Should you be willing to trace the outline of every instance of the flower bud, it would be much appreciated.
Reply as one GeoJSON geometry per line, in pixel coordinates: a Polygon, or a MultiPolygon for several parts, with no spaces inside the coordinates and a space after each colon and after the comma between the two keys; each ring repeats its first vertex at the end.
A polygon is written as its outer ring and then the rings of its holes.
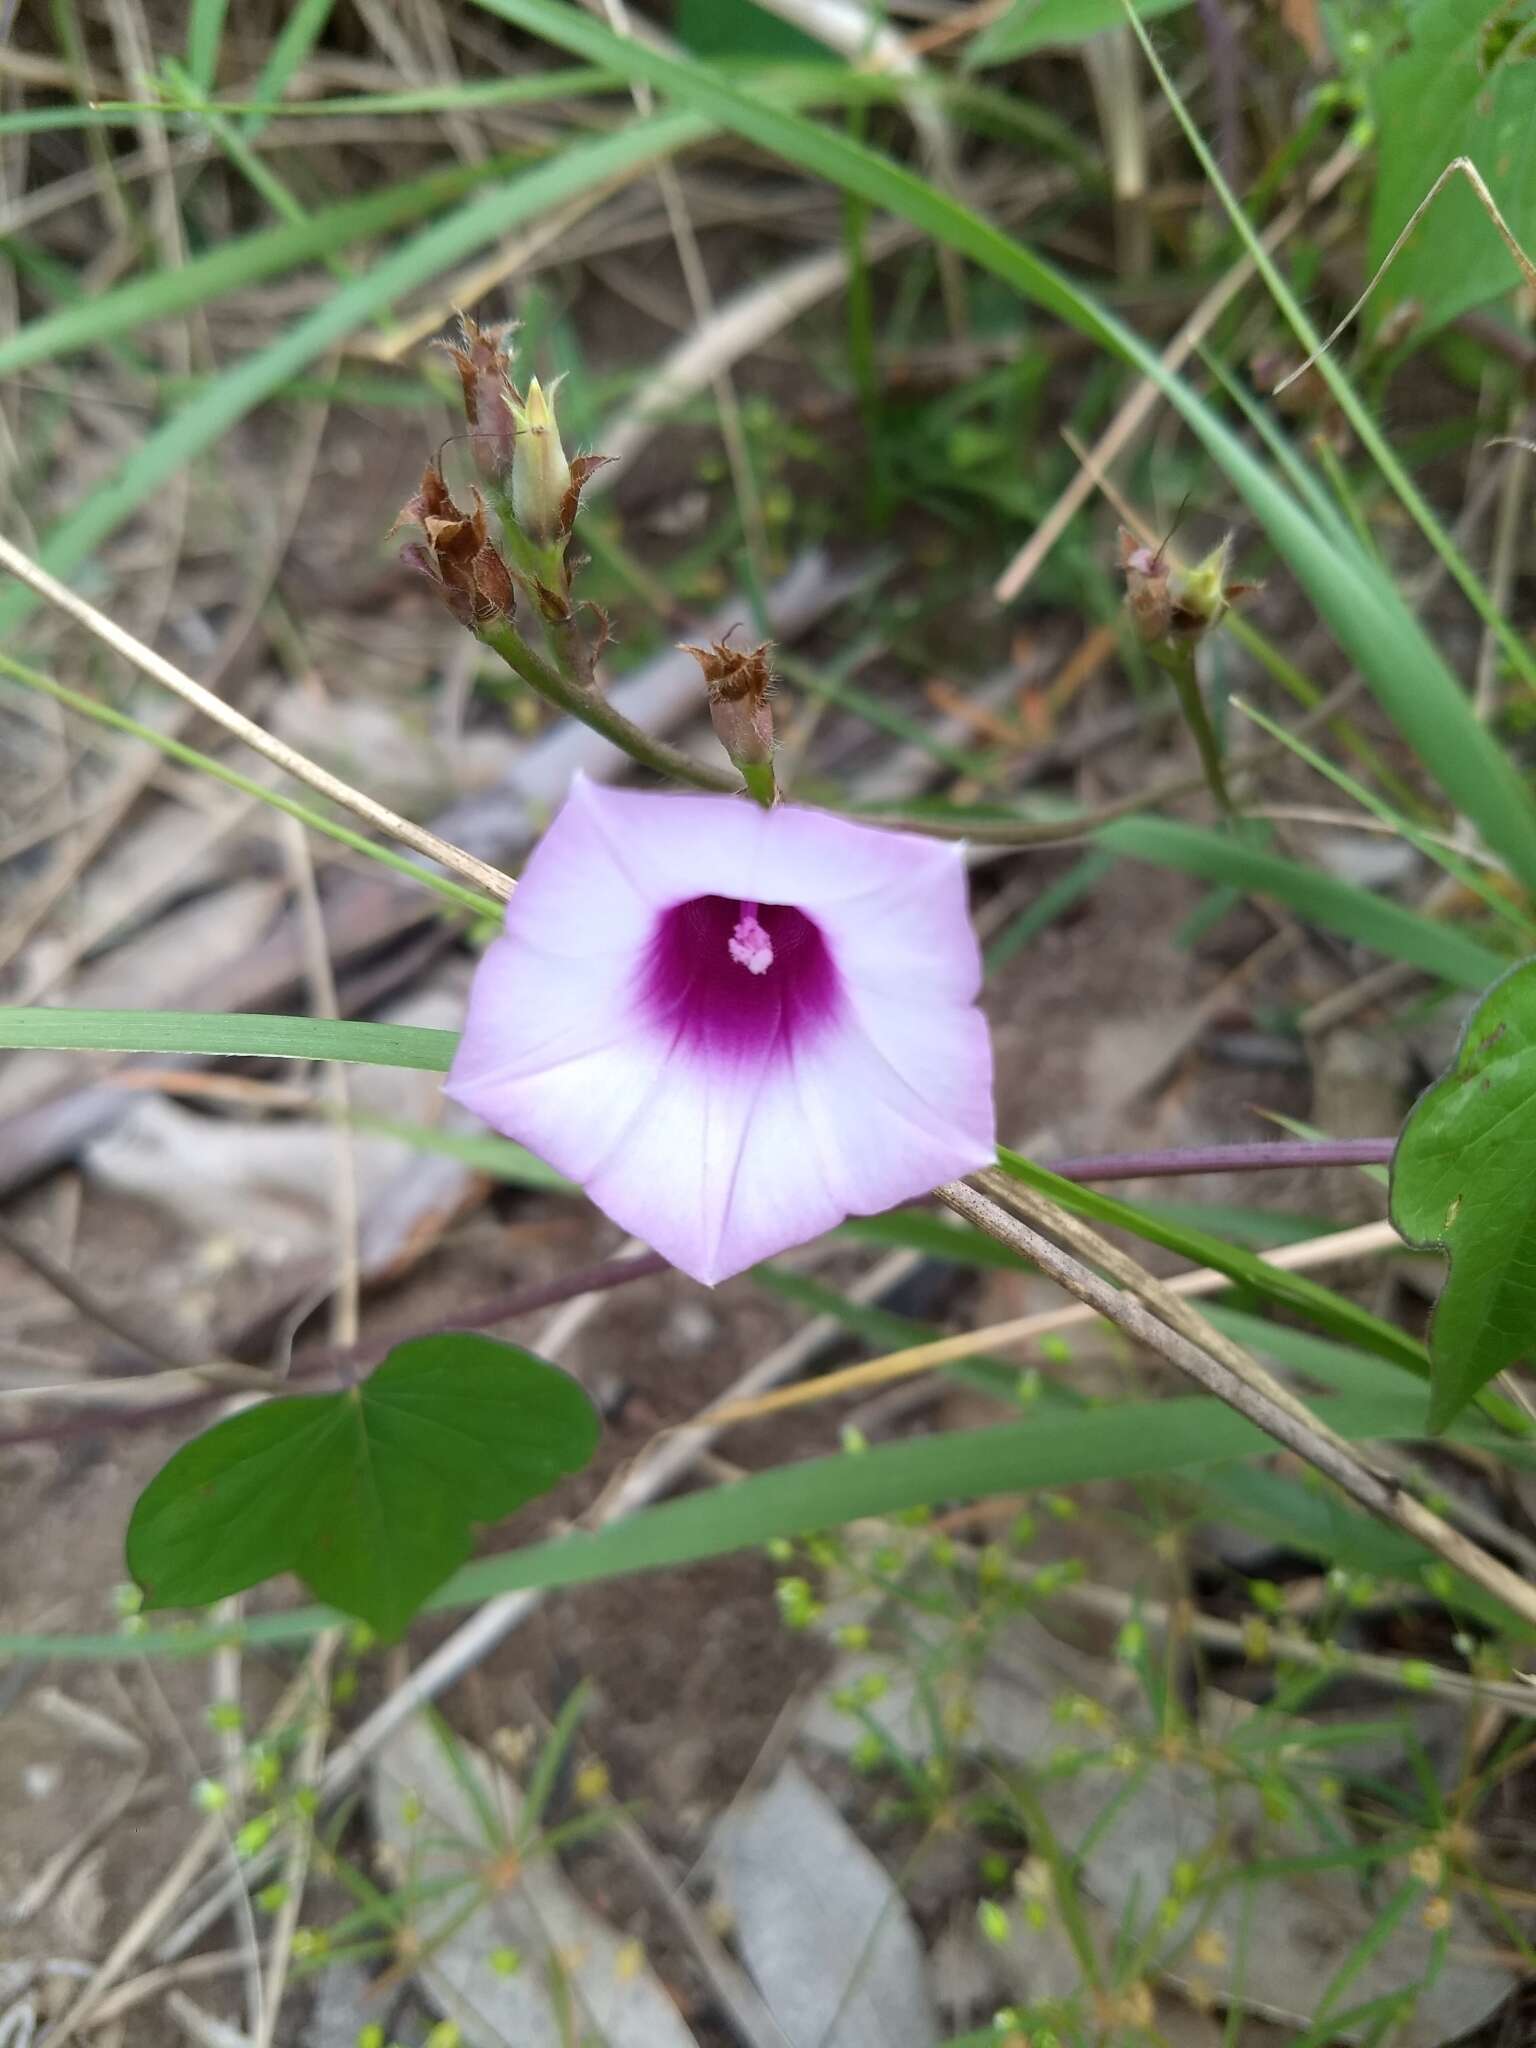
{"type": "Polygon", "coordinates": [[[705,647],[685,645],[680,649],[698,660],[708,694],[710,716],[717,738],[758,801],[771,805],[775,798],[773,767],[774,738],[772,712],[767,700],[774,679],[768,659],[771,642],[749,651],[733,649],[724,640],[705,647]]]}
{"type": "Polygon", "coordinates": [[[513,468],[513,506],[516,519],[525,535],[538,546],[546,546],[566,532],[564,516],[566,498],[572,483],[571,469],[562,447],[552,401],[535,377],[530,383],[525,399],[511,398],[511,411],[518,438],[513,468]]]}
{"type": "Polygon", "coordinates": [[[1127,603],[1138,638],[1149,647],[1170,643],[1184,647],[1196,642],[1220,622],[1231,605],[1257,588],[1254,584],[1228,581],[1233,536],[1229,534],[1198,564],[1188,570],[1170,566],[1162,549],[1152,550],[1137,542],[1128,529],[1120,528],[1120,566],[1125,578],[1127,603]]]}
{"type": "Polygon", "coordinates": [[[534,378],[524,399],[509,384],[505,399],[516,430],[517,449],[512,472],[512,511],[523,534],[539,548],[566,540],[573,530],[583,488],[592,475],[614,458],[594,454],[566,460],[554,412],[554,386],[547,394],[534,378]]]}
{"type": "Polygon", "coordinates": [[[516,323],[483,330],[470,316],[461,314],[459,341],[440,343],[455,363],[461,382],[464,406],[476,468],[487,485],[504,485],[513,467],[516,434],[509,399],[512,353],[507,344],[516,323]]]}
{"type": "Polygon", "coordinates": [[[1174,573],[1169,582],[1173,602],[1172,629],[1175,633],[1199,635],[1220,622],[1230,604],[1227,579],[1233,538],[1229,533],[1196,567],[1174,573]]]}
{"type": "Polygon", "coordinates": [[[497,619],[511,619],[516,600],[511,575],[495,544],[489,539],[484,501],[476,490],[472,510],[467,516],[454,501],[435,461],[425,469],[421,487],[403,507],[391,532],[408,523],[421,527],[426,543],[409,543],[402,551],[402,560],[426,575],[453,616],[472,631],[497,619]]]}

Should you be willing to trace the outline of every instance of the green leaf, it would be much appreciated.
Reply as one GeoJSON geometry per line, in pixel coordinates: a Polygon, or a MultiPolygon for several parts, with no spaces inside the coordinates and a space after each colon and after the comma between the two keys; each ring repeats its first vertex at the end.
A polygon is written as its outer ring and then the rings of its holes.
{"type": "MultiPolygon", "coordinates": [[[[1122,0],[1015,0],[1013,5],[974,39],[966,51],[966,68],[974,69],[1009,62],[1044,47],[1071,46],[1125,22],[1122,0]]],[[[1187,0],[1136,0],[1136,11],[1144,20],[1169,13],[1187,4],[1187,0]]]]}
{"type": "Polygon", "coordinates": [[[680,41],[699,56],[734,58],[773,58],[797,61],[829,61],[827,47],[750,0],[676,0],[674,29],[680,41]]]}
{"type": "Polygon", "coordinates": [[[0,1007],[0,1048],[175,1053],[198,1055],[338,1061],[446,1072],[457,1044],[456,1033],[429,1028],[272,1015],[0,1007]]]}
{"type": "MultiPolygon", "coordinates": [[[[1380,139],[1366,266],[1372,275],[1437,178],[1454,158],[1466,154],[1477,165],[1515,237],[1529,252],[1536,244],[1536,13],[1527,0],[1496,7],[1491,0],[1424,0],[1406,13],[1411,46],[1380,68],[1371,97],[1380,139]]],[[[1373,304],[1377,321],[1405,299],[1420,306],[1420,329],[1435,327],[1520,282],[1513,257],[1469,186],[1458,176],[1438,194],[1382,281],[1373,304]]]]}
{"type": "Polygon", "coordinates": [[[1466,988],[1482,988],[1508,964],[1503,956],[1457,930],[1341,880],[1248,845],[1234,835],[1158,818],[1133,816],[1099,828],[1094,837],[1116,852],[1282,901],[1308,921],[1466,988]]]}
{"type": "Polygon", "coordinates": [[[391,1637],[399,1635],[426,1598],[469,1556],[471,1525],[503,1518],[589,1461],[600,1433],[595,1410],[577,1381],[530,1354],[479,1334],[447,1332],[402,1343],[360,1387],[343,1393],[271,1400],[230,1417],[179,1450],[150,1483],[134,1508],[127,1536],[128,1567],[150,1607],[202,1605],[291,1570],[320,1598],[391,1637]]]}
{"type": "Polygon", "coordinates": [[[1394,1154],[1390,1201],[1392,1222],[1410,1244],[1446,1249],[1452,1263],[1430,1328],[1431,1428],[1440,1431],[1490,1378],[1536,1347],[1536,1079],[1536,960],[1519,965],[1492,988],[1470,1017],[1451,1068],[1420,1100],[1405,1123],[1394,1154]]]}

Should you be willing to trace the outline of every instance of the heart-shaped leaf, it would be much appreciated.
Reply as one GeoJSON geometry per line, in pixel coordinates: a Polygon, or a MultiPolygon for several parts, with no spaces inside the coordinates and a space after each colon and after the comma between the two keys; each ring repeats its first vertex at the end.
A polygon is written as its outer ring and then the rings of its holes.
{"type": "Polygon", "coordinates": [[[1431,1325],[1431,1428],[1441,1431],[1486,1382],[1521,1356],[1536,1352],[1536,1004],[1536,960],[1518,966],[1492,987],[1471,1015],[1451,1068],[1415,1105],[1398,1139],[1391,1175],[1391,1218],[1399,1233],[1414,1245],[1447,1250],[1452,1264],[1431,1325]]]}
{"type": "Polygon", "coordinates": [[[526,1352],[478,1334],[447,1332],[402,1343],[361,1386],[343,1393],[271,1400],[227,1419],[179,1450],[149,1484],[135,1506],[127,1534],[128,1567],[150,1607],[204,1604],[290,1570],[318,1596],[391,1638],[403,1630],[423,1600],[469,1556],[472,1525],[504,1517],[589,1461],[598,1439],[598,1419],[586,1394],[571,1377],[526,1352]]]}

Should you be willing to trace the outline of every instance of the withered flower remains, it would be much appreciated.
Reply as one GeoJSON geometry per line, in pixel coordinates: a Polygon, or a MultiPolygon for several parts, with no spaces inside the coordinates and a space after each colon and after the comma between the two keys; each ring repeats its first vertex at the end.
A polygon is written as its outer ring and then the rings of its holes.
{"type": "Polygon", "coordinates": [[[516,430],[507,396],[511,388],[512,353],[508,345],[516,323],[483,329],[469,316],[461,314],[459,340],[441,343],[457,368],[476,466],[483,479],[492,486],[501,484],[513,467],[516,430]]]}
{"type": "Polygon", "coordinates": [[[774,743],[773,717],[768,698],[775,679],[769,661],[771,642],[749,650],[730,647],[728,633],[724,639],[702,646],[683,644],[680,650],[698,660],[706,687],[711,721],[721,745],[759,801],[771,803],[774,797],[773,759],[774,743]]]}
{"type": "Polygon", "coordinates": [[[391,532],[403,525],[418,525],[427,538],[402,548],[402,559],[428,577],[455,618],[472,630],[514,615],[515,595],[511,574],[495,543],[489,537],[485,504],[478,490],[473,492],[473,507],[467,515],[453,500],[436,460],[427,464],[420,487],[402,509],[391,532]]]}
{"type": "Polygon", "coordinates": [[[1228,580],[1233,540],[1229,533],[1201,562],[1188,570],[1170,564],[1164,548],[1150,549],[1123,526],[1119,531],[1119,563],[1125,579],[1127,604],[1139,639],[1151,649],[1164,642],[1187,643],[1198,640],[1219,623],[1232,604],[1255,591],[1255,584],[1228,580]]]}
{"type": "Polygon", "coordinates": [[[427,539],[404,550],[405,561],[428,574],[455,617],[477,634],[512,619],[517,589],[531,600],[554,639],[559,657],[581,687],[591,687],[594,662],[606,637],[606,622],[596,607],[597,633],[582,634],[571,592],[574,574],[581,565],[570,557],[569,545],[584,485],[608,457],[565,455],[554,410],[554,391],[531,379],[525,396],[512,379],[511,325],[484,329],[469,316],[461,316],[459,336],[443,344],[458,372],[471,449],[490,504],[478,493],[468,515],[455,506],[436,461],[395,524],[420,524],[427,539]],[[489,537],[488,509],[501,527],[500,545],[489,537]]]}

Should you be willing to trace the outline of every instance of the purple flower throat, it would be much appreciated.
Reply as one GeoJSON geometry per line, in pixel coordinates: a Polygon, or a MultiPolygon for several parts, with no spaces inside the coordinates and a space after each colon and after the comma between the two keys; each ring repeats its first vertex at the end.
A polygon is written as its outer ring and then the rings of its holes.
{"type": "Polygon", "coordinates": [[[658,916],[646,951],[641,978],[641,1006],[648,1022],[683,1048],[724,1058],[785,1055],[811,1042],[839,1013],[841,980],[821,928],[798,908],[706,895],[673,905],[658,916]]]}

